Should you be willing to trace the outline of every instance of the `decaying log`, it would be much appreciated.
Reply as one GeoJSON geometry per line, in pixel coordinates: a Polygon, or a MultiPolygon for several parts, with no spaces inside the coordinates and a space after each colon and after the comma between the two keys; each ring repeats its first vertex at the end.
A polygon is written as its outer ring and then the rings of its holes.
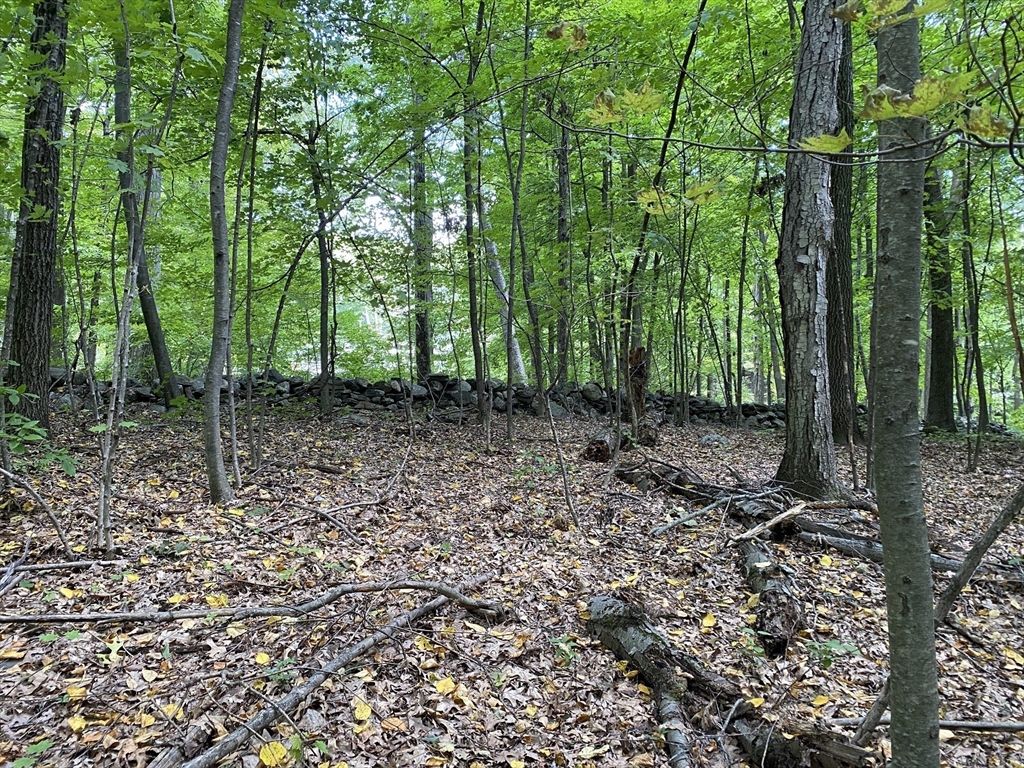
{"type": "Polygon", "coordinates": [[[670,493],[683,496],[691,500],[702,501],[714,501],[719,494],[710,490],[697,473],[686,465],[678,466],[652,458],[647,458],[643,462],[617,470],[616,475],[619,479],[634,485],[643,492],[655,487],[665,487],[670,493]]]}
{"type": "MultiPolygon", "coordinates": [[[[883,564],[883,551],[881,543],[871,538],[861,536],[799,518],[794,518],[794,522],[801,530],[800,539],[809,543],[826,544],[846,554],[858,556],[879,564],[883,564]]],[[[961,562],[932,552],[930,558],[933,571],[957,572],[961,562]]]]}
{"type": "Polygon", "coordinates": [[[779,658],[784,656],[792,638],[804,625],[802,603],[795,595],[788,576],[762,544],[754,541],[741,541],[738,546],[743,556],[743,569],[746,582],[750,591],[758,595],[758,603],[755,609],[756,622],[754,626],[757,639],[768,658],[779,658]]]}
{"type": "Polygon", "coordinates": [[[699,660],[675,649],[650,622],[642,607],[625,599],[621,592],[596,596],[590,600],[588,627],[591,633],[617,656],[635,666],[653,691],[665,732],[671,766],[693,765],[690,754],[694,740],[709,740],[715,737],[699,733],[691,723],[701,711],[716,704],[724,708],[732,706],[726,729],[736,737],[755,765],[765,768],[796,768],[808,764],[823,766],[865,766],[872,753],[847,745],[833,736],[816,733],[809,739],[787,739],[775,724],[763,720],[734,683],[704,667],[699,660]]]}
{"type": "Polygon", "coordinates": [[[623,434],[613,430],[605,430],[591,438],[583,453],[584,459],[596,462],[608,462],[615,453],[616,446],[620,452],[631,451],[633,447],[632,438],[627,434],[623,434]]]}

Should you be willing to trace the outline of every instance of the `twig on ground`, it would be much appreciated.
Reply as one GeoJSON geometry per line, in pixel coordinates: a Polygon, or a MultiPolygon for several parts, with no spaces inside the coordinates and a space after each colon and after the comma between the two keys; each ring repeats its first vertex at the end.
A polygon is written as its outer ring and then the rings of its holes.
{"type": "MultiPolygon", "coordinates": [[[[267,706],[241,726],[223,738],[218,744],[184,764],[183,768],[209,768],[234,752],[248,741],[252,735],[260,733],[286,714],[291,712],[331,676],[337,673],[350,663],[386,640],[393,638],[398,630],[437,610],[448,602],[448,594],[443,595],[393,620],[372,635],[337,655],[281,699],[267,706]]],[[[487,575],[476,578],[464,585],[462,589],[472,589],[486,582],[491,577],[487,575]]],[[[453,594],[462,596],[451,587],[446,587],[453,594]]]]}
{"type": "Polygon", "coordinates": [[[407,579],[394,581],[342,584],[315,599],[296,606],[254,607],[243,607],[212,610],[117,612],[105,613],[45,614],[19,616],[9,615],[0,615],[0,624],[87,622],[165,622],[201,618],[232,618],[240,620],[256,617],[277,616],[302,616],[336,601],[345,595],[407,589],[433,591],[471,611],[497,622],[503,621],[506,613],[500,604],[482,599],[467,597],[451,586],[438,582],[407,579]]]}
{"type": "Polygon", "coordinates": [[[315,513],[328,521],[357,545],[361,546],[365,543],[357,536],[343,523],[335,517],[329,511],[293,502],[285,502],[284,506],[296,508],[315,513]]]}
{"type": "Polygon", "coordinates": [[[768,521],[759,524],[741,534],[731,537],[732,542],[736,542],[754,539],[762,533],[773,528],[786,520],[799,515],[807,506],[807,502],[800,502],[768,521]]]}
{"type": "Polygon", "coordinates": [[[4,595],[13,587],[17,580],[16,576],[19,568],[27,558],[29,550],[30,541],[30,537],[26,537],[24,548],[22,555],[5,568],[3,575],[0,579],[0,596],[4,595]]]}
{"type": "MultiPolygon", "coordinates": [[[[1016,721],[977,721],[939,720],[939,727],[950,730],[965,730],[981,732],[1003,732],[1007,733],[1024,732],[1024,722],[1016,721]]],[[[866,718],[832,718],[825,721],[828,725],[839,726],[860,726],[866,718]]],[[[889,725],[891,721],[889,715],[884,715],[878,720],[878,725],[889,725]]]]}
{"type": "Polygon", "coordinates": [[[65,553],[66,557],[69,559],[74,559],[74,554],[68,542],[64,532],[56,516],[48,504],[32,486],[27,480],[18,475],[0,467],[0,474],[9,481],[25,489],[33,499],[45,512],[51,521],[65,553]]]}

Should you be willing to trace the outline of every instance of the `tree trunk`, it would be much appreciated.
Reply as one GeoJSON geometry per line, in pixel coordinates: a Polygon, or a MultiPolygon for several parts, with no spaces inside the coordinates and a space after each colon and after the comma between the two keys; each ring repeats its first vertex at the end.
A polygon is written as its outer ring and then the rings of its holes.
{"type": "MultiPolygon", "coordinates": [[[[876,323],[873,430],[877,499],[883,544],[893,704],[891,734],[894,768],[937,768],[939,764],[938,694],[933,621],[933,593],[929,546],[922,494],[918,399],[919,393],[921,261],[924,173],[921,144],[925,135],[925,122],[919,118],[899,118],[879,123],[879,152],[891,152],[878,163],[876,323]]],[[[919,24],[915,18],[881,29],[877,39],[878,85],[908,94],[920,76],[919,24]]]]}
{"type": "Polygon", "coordinates": [[[931,328],[931,344],[929,358],[925,426],[948,432],[957,432],[954,408],[954,364],[956,349],[953,318],[952,271],[949,250],[946,238],[953,217],[943,197],[939,171],[934,160],[925,175],[924,198],[924,214],[927,222],[925,247],[930,285],[928,312],[931,328]]]}
{"type": "MultiPolygon", "coordinates": [[[[833,249],[829,251],[826,275],[827,308],[826,327],[828,368],[833,440],[838,445],[864,441],[857,420],[854,361],[852,251],[852,204],[853,170],[848,158],[840,155],[837,162],[831,166],[831,195],[835,218],[833,249]]],[[[839,127],[852,136],[854,131],[852,52],[852,34],[849,24],[843,24],[843,48],[840,61],[838,91],[839,127]]]]}
{"type": "Polygon", "coordinates": [[[35,397],[23,397],[13,408],[26,418],[36,420],[45,428],[49,428],[49,374],[54,285],[58,243],[58,227],[60,167],[60,144],[65,114],[64,95],[60,82],[66,64],[67,10],[64,0],[40,0],[33,8],[34,25],[29,48],[38,61],[29,79],[30,99],[24,121],[21,178],[23,194],[16,226],[15,244],[8,295],[4,359],[18,363],[7,369],[8,384],[15,388],[22,386],[35,397]]]}
{"type": "Polygon", "coordinates": [[[162,397],[166,406],[170,407],[171,401],[182,394],[175,377],[161,322],[149,271],[144,239],[144,223],[140,221],[138,206],[138,175],[134,171],[133,142],[129,135],[131,131],[131,78],[126,49],[120,46],[115,53],[116,70],[114,96],[115,124],[130,127],[117,129],[119,145],[118,158],[121,164],[119,175],[122,202],[129,244],[135,243],[136,239],[142,239],[137,244],[137,271],[136,276],[139,302],[153,355],[162,397]]]}
{"type": "Polygon", "coordinates": [[[569,132],[564,122],[569,116],[568,106],[562,101],[558,113],[561,123],[558,127],[558,141],[555,149],[558,201],[556,239],[560,262],[559,290],[556,341],[556,364],[551,384],[563,381],[568,372],[569,352],[569,308],[571,304],[571,292],[569,275],[571,268],[571,249],[569,225],[570,209],[569,132]]]}
{"type": "Polygon", "coordinates": [[[225,185],[231,114],[237,86],[245,0],[231,0],[228,11],[225,65],[219,96],[211,157],[210,194],[214,265],[214,305],[210,360],[206,376],[203,409],[204,454],[212,502],[218,505],[233,500],[234,495],[227,478],[222,450],[220,424],[220,395],[231,332],[230,315],[230,256],[225,204],[225,185]]]}
{"type": "MultiPolygon", "coordinates": [[[[415,363],[418,381],[424,382],[431,371],[432,345],[432,336],[429,311],[432,300],[431,261],[434,234],[431,213],[426,196],[425,131],[422,125],[417,125],[413,141],[412,168],[413,250],[413,288],[415,295],[415,363]]],[[[414,103],[419,104],[423,99],[417,92],[414,96],[414,103]]]]}
{"type": "MultiPolygon", "coordinates": [[[[816,498],[833,497],[840,493],[831,425],[829,381],[826,354],[826,262],[834,244],[834,215],[830,192],[830,175],[826,163],[810,154],[792,153],[787,156],[785,196],[779,254],[776,264],[779,277],[786,379],[786,445],[776,479],[800,495],[816,498]]],[[[832,4],[826,0],[808,0],[804,7],[804,24],[796,68],[794,94],[789,126],[790,147],[807,138],[836,132],[839,120],[836,87],[842,50],[841,23],[831,15],[832,4]]]]}

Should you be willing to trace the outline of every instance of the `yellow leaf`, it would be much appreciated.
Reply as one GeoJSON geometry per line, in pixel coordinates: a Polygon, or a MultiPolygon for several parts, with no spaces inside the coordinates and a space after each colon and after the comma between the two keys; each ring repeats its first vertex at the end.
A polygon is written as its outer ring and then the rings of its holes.
{"type": "Polygon", "coordinates": [[[161,707],[161,711],[168,719],[182,719],[184,713],[180,705],[175,703],[171,703],[161,707]]]}
{"type": "Polygon", "coordinates": [[[1024,657],[1013,649],[1007,647],[1003,649],[1003,651],[1005,656],[1015,662],[1019,664],[1024,665],[1024,657]]]}
{"type": "Polygon", "coordinates": [[[226,594],[215,594],[207,595],[205,599],[209,606],[214,609],[227,607],[229,603],[229,598],[226,594]]]}
{"type": "Polygon", "coordinates": [[[396,717],[391,717],[384,719],[381,723],[382,730],[397,731],[408,731],[408,724],[403,719],[396,717]]]}
{"type": "Polygon", "coordinates": [[[716,188],[719,182],[719,178],[714,178],[704,183],[699,183],[692,186],[685,191],[684,196],[684,200],[688,206],[695,205],[703,205],[714,201],[720,198],[721,194],[716,188]]]}
{"type": "Polygon", "coordinates": [[[282,764],[287,755],[287,750],[284,745],[276,741],[265,743],[259,750],[259,756],[261,763],[269,768],[273,768],[282,764]]]}
{"type": "Polygon", "coordinates": [[[815,707],[820,707],[825,705],[830,701],[829,697],[824,695],[818,695],[814,700],[811,705],[815,707]]]}
{"type": "Polygon", "coordinates": [[[87,694],[87,689],[81,686],[71,685],[66,688],[66,692],[70,700],[80,700],[85,698],[87,694]]]}
{"type": "Polygon", "coordinates": [[[79,596],[83,594],[82,590],[71,589],[66,587],[62,587],[58,590],[63,596],[67,598],[71,598],[79,596]]]}
{"type": "Polygon", "coordinates": [[[173,500],[178,498],[180,494],[177,490],[171,490],[168,494],[168,499],[169,499],[173,500]]]}
{"type": "Polygon", "coordinates": [[[372,709],[366,701],[360,697],[356,697],[352,702],[354,709],[354,717],[360,721],[366,721],[372,716],[372,709]]]}
{"type": "Polygon", "coordinates": [[[708,612],[703,619],[701,623],[703,628],[709,628],[715,626],[717,621],[714,615],[708,612]]]}
{"type": "Polygon", "coordinates": [[[139,713],[136,717],[136,722],[143,727],[148,727],[154,724],[156,720],[154,716],[148,713],[139,713]]]}
{"type": "Polygon", "coordinates": [[[832,558],[828,555],[823,555],[820,559],[820,564],[825,567],[830,567],[834,564],[832,558]]]}
{"type": "Polygon", "coordinates": [[[585,111],[591,122],[599,125],[619,122],[623,119],[623,115],[618,109],[616,104],[617,100],[613,91],[609,88],[602,91],[595,97],[594,106],[592,109],[585,111]]]}
{"type": "Polygon", "coordinates": [[[79,715],[70,716],[66,721],[70,727],[73,733],[80,733],[86,728],[86,722],[84,718],[79,715]]]}
{"type": "Polygon", "coordinates": [[[531,704],[526,707],[525,711],[528,717],[535,717],[538,711],[538,707],[531,704]]]}
{"type": "Polygon", "coordinates": [[[953,731],[945,729],[939,729],[939,737],[941,741],[946,741],[955,738],[955,734],[953,731]]]}
{"type": "Polygon", "coordinates": [[[442,694],[449,694],[456,690],[457,686],[455,682],[449,677],[447,677],[435,683],[435,689],[442,694]]]}
{"type": "Polygon", "coordinates": [[[137,573],[129,573],[125,575],[127,583],[135,583],[139,581],[140,577],[137,573]]]}
{"type": "Polygon", "coordinates": [[[157,671],[148,669],[144,669],[140,672],[142,677],[146,682],[151,683],[155,681],[159,677],[159,673],[157,671]]]}
{"type": "Polygon", "coordinates": [[[177,593],[168,598],[167,602],[172,605],[176,605],[188,600],[190,596],[183,594],[177,594],[177,593]]]}
{"type": "Polygon", "coordinates": [[[77,545],[73,547],[72,546],[72,550],[77,553],[80,553],[85,551],[86,547],[86,545],[77,545]]]}
{"type": "Polygon", "coordinates": [[[26,652],[21,650],[17,650],[12,648],[8,648],[0,652],[0,659],[9,660],[16,660],[21,659],[25,656],[26,652]]]}
{"type": "Polygon", "coordinates": [[[486,628],[481,625],[468,621],[464,621],[465,626],[474,631],[484,634],[488,633],[487,632],[486,628]]]}
{"type": "Polygon", "coordinates": [[[637,687],[639,691],[643,694],[647,695],[651,695],[651,689],[647,686],[645,684],[639,683],[637,687]]]}
{"type": "Polygon", "coordinates": [[[270,656],[264,652],[258,652],[255,656],[255,660],[258,664],[263,665],[267,665],[270,661],[270,656]]]}
{"type": "Polygon", "coordinates": [[[525,768],[525,762],[523,761],[513,759],[509,759],[508,761],[510,768],[525,768]]]}
{"type": "Polygon", "coordinates": [[[749,704],[756,708],[761,707],[764,703],[765,699],[762,697],[755,697],[747,700],[749,704]]]}
{"type": "Polygon", "coordinates": [[[655,188],[651,188],[646,190],[640,191],[637,195],[637,202],[644,207],[647,212],[653,215],[666,215],[674,211],[677,206],[675,198],[662,190],[655,188]]]}
{"type": "Polygon", "coordinates": [[[580,759],[588,760],[609,751],[611,745],[605,744],[602,746],[596,748],[590,745],[585,746],[580,752],[579,755],[580,759]]]}
{"type": "Polygon", "coordinates": [[[802,140],[798,144],[801,148],[811,152],[826,154],[836,154],[842,152],[850,146],[852,140],[844,127],[837,136],[833,136],[828,134],[824,134],[802,140]]]}
{"type": "Polygon", "coordinates": [[[624,93],[621,102],[623,107],[634,110],[640,113],[650,113],[657,109],[662,103],[664,99],[663,94],[656,92],[651,85],[649,81],[645,81],[635,94],[627,89],[624,93]]]}

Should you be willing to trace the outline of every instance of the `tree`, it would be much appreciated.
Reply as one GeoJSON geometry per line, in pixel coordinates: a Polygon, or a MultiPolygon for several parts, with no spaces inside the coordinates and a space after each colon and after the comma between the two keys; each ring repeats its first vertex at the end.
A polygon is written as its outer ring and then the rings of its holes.
{"type": "Polygon", "coordinates": [[[926,255],[929,279],[928,310],[931,329],[931,343],[928,357],[926,410],[925,421],[926,426],[949,432],[957,432],[954,410],[954,393],[956,346],[954,334],[952,267],[948,242],[948,230],[955,218],[955,206],[944,201],[938,162],[933,160],[926,173],[924,191],[924,214],[926,221],[926,255]]]}
{"type": "MultiPolygon", "coordinates": [[[[829,385],[833,441],[840,445],[863,440],[857,419],[857,403],[854,373],[854,306],[852,268],[853,168],[851,163],[842,153],[831,167],[831,195],[835,216],[833,246],[829,253],[826,274],[827,311],[826,326],[829,385]]],[[[844,25],[838,87],[839,127],[852,137],[854,132],[852,32],[849,25],[844,25]]]]}
{"type": "MultiPolygon", "coordinates": [[[[775,478],[800,495],[817,498],[833,497],[840,493],[831,425],[828,361],[826,355],[826,264],[834,245],[834,217],[828,165],[810,153],[792,152],[787,156],[784,205],[777,266],[782,312],[787,410],[785,451],[775,478]]],[[[789,125],[789,147],[796,148],[806,139],[836,132],[838,125],[837,85],[842,48],[841,23],[831,15],[832,3],[827,0],[808,0],[804,6],[804,21],[795,72],[795,85],[789,125]]]]}
{"type": "Polygon", "coordinates": [[[26,418],[36,420],[45,428],[49,428],[49,375],[54,289],[59,227],[61,138],[65,114],[64,95],[60,81],[66,61],[67,11],[63,0],[40,0],[33,8],[34,25],[29,50],[39,59],[30,77],[29,92],[35,94],[30,100],[24,122],[21,171],[22,196],[16,225],[15,250],[12,260],[4,338],[5,358],[18,364],[8,369],[8,383],[15,388],[22,386],[34,397],[22,399],[13,407],[26,418]]]}
{"type": "MultiPolygon", "coordinates": [[[[919,395],[921,256],[924,182],[923,144],[926,123],[921,117],[901,116],[881,121],[878,126],[880,160],[877,170],[877,268],[876,279],[875,398],[872,427],[877,499],[883,544],[891,675],[893,768],[937,768],[939,764],[938,694],[933,619],[933,591],[926,520],[924,515],[921,478],[919,395]]],[[[879,31],[876,44],[879,94],[910,94],[920,77],[919,31],[917,18],[895,18],[879,31]]]]}
{"type": "Polygon", "coordinates": [[[138,248],[137,271],[138,297],[156,367],[163,399],[169,408],[173,399],[180,396],[181,390],[175,378],[149,270],[144,239],[145,223],[140,220],[137,191],[139,178],[135,171],[134,144],[134,128],[131,124],[131,73],[127,42],[115,50],[116,70],[114,92],[114,109],[120,147],[118,153],[121,202],[130,248],[138,248]]]}
{"type": "Polygon", "coordinates": [[[217,107],[210,171],[210,202],[213,243],[213,329],[203,404],[204,454],[212,501],[216,504],[226,503],[234,498],[225,469],[220,430],[220,401],[226,359],[231,336],[230,309],[230,254],[225,202],[225,184],[231,113],[238,79],[245,0],[231,0],[228,11],[225,64],[217,107]]]}

